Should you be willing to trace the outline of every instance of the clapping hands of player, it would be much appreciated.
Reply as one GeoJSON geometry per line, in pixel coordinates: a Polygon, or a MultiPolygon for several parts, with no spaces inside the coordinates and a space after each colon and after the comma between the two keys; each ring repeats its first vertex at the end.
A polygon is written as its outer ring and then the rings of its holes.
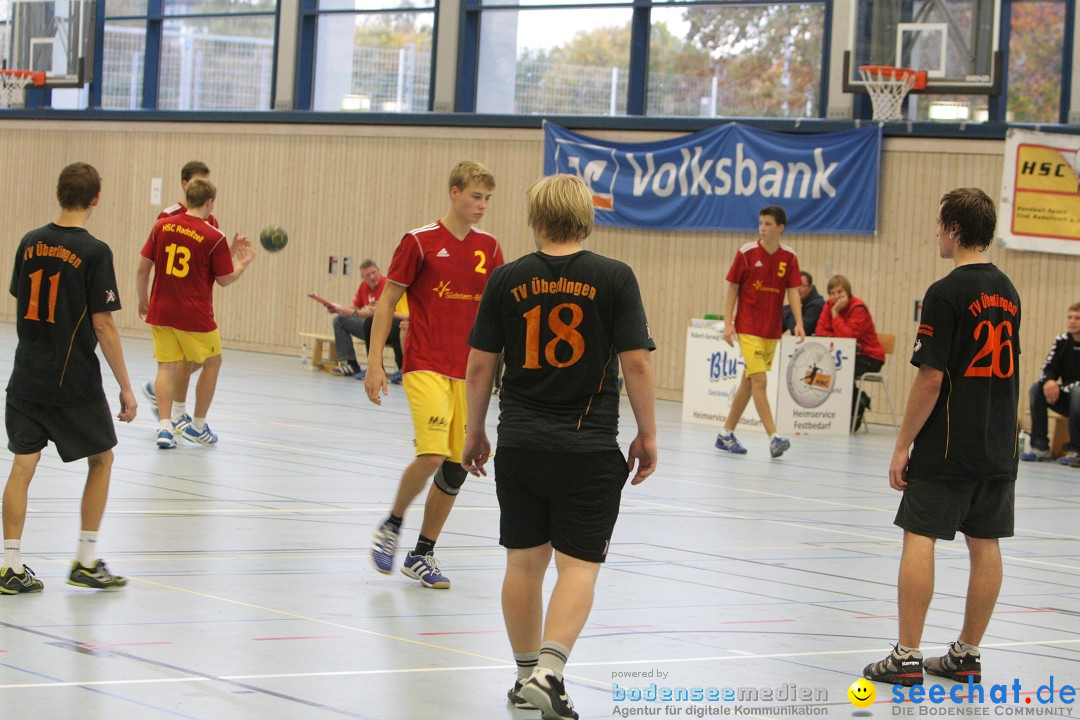
{"type": "Polygon", "coordinates": [[[233,256],[234,263],[244,266],[248,265],[256,256],[249,238],[237,233],[234,237],[232,242],[233,256]]]}

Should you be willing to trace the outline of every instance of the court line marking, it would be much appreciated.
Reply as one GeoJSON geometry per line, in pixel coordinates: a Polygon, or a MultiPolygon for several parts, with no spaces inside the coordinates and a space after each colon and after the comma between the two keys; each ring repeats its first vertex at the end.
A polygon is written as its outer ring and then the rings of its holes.
{"type": "MultiPolygon", "coordinates": [[[[514,664],[505,662],[495,665],[448,666],[411,668],[388,668],[364,670],[261,674],[223,675],[213,678],[200,676],[196,677],[52,682],[0,684],[0,689],[57,688],[77,686],[140,685],[221,681],[244,681],[330,677],[344,677],[442,672],[454,672],[506,670],[514,664]]],[[[808,651],[784,653],[746,653],[734,650],[727,655],[579,662],[570,662],[567,667],[572,668],[658,664],[716,662],[734,660],[791,658],[864,654],[871,655],[881,650],[876,646],[871,648],[825,651],[808,651]]],[[[1080,638],[984,643],[979,647],[990,648],[1025,647],[1045,645],[1079,644],[1080,638]]],[[[602,687],[609,687],[611,682],[604,682],[565,673],[570,677],[602,687]]]]}

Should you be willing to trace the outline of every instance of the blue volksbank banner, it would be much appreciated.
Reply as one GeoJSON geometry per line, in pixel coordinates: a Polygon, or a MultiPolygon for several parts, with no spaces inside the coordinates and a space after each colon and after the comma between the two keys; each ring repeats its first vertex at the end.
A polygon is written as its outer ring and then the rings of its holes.
{"type": "Polygon", "coordinates": [[[851,131],[814,135],[789,135],[732,124],[669,140],[645,143],[616,143],[576,133],[545,121],[545,174],[576,173],[591,189],[598,225],[667,230],[712,230],[751,231],[757,227],[757,211],[768,205],[782,205],[789,216],[788,230],[803,233],[837,233],[874,234],[876,230],[881,133],[880,124],[851,131]]]}

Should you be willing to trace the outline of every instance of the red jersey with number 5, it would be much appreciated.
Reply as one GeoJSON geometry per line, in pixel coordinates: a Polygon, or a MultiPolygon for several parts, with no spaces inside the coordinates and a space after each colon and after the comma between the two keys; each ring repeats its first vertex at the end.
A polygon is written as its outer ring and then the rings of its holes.
{"type": "Polygon", "coordinates": [[[503,255],[497,239],[492,235],[474,228],[460,241],[439,221],[406,233],[395,251],[387,275],[390,282],[408,288],[410,318],[408,347],[403,372],[423,370],[435,372],[450,378],[464,380],[469,352],[468,339],[484,288],[492,270],[504,264],[503,255]]]}
{"type": "Polygon", "coordinates": [[[141,252],[142,256],[152,261],[156,265],[146,321],[152,325],[163,326],[189,332],[208,332],[217,328],[213,313],[212,294],[215,278],[231,274],[234,270],[229,245],[224,234],[198,217],[185,214],[162,218],[157,222],[141,252]]]}
{"type": "Polygon", "coordinates": [[[782,322],[784,299],[789,288],[799,287],[801,283],[800,271],[797,258],[793,249],[782,243],[774,253],[767,252],[758,241],[744,245],[740,248],[726,276],[726,280],[739,286],[735,318],[735,329],[737,333],[769,339],[779,339],[784,331],[782,322]]]}

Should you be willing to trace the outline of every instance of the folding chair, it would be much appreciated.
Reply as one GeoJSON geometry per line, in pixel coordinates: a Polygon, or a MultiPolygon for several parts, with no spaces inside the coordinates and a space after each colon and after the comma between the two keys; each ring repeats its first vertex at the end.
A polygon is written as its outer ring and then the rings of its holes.
{"type": "MultiPolygon", "coordinates": [[[[855,383],[856,401],[855,406],[856,412],[852,414],[850,432],[855,432],[855,424],[862,396],[867,394],[863,387],[864,383],[879,383],[883,385],[885,398],[894,428],[898,431],[899,427],[894,409],[891,400],[887,376],[882,372],[864,373],[855,383]]],[[[893,354],[895,343],[895,334],[879,333],[878,339],[886,355],[886,361],[882,369],[887,368],[889,356],[893,354]]],[[[864,417],[863,428],[868,434],[868,423],[864,417]]]]}

